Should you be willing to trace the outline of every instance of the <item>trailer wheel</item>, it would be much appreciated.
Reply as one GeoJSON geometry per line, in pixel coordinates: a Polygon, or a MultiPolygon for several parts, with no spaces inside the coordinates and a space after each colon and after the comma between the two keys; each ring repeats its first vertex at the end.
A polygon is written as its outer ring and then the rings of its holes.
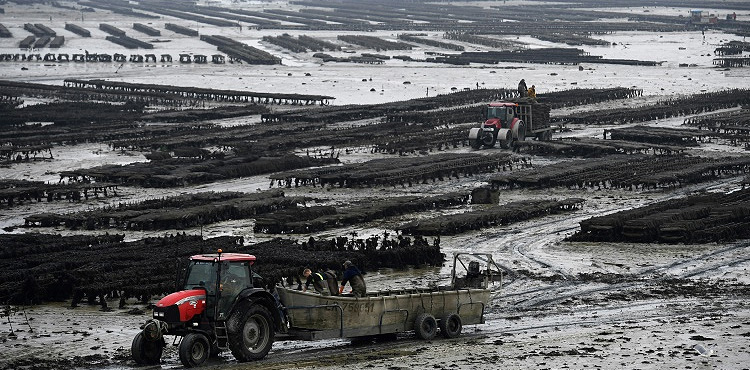
{"type": "Polygon", "coordinates": [[[274,338],[274,330],[272,317],[268,309],[261,304],[252,302],[247,302],[239,305],[231,315],[227,323],[230,350],[238,362],[245,362],[264,358],[270,350],[272,346],[274,338]]]}
{"type": "Polygon", "coordinates": [[[140,365],[156,365],[160,363],[160,359],[162,355],[164,344],[163,339],[155,341],[147,341],[143,335],[143,332],[139,332],[134,338],[131,347],[131,354],[136,363],[140,365]]]}
{"type": "Polygon", "coordinates": [[[436,335],[438,327],[436,319],[431,314],[423,313],[418,315],[415,321],[414,325],[416,334],[420,339],[429,340],[433,339],[436,335]]]}
{"type": "Polygon", "coordinates": [[[178,351],[181,363],[186,367],[194,367],[202,365],[210,355],[211,349],[211,345],[206,335],[199,333],[189,333],[181,340],[178,351]]]}
{"type": "Polygon", "coordinates": [[[440,330],[443,337],[448,338],[455,338],[461,335],[462,327],[462,323],[461,319],[459,315],[455,313],[449,313],[442,318],[439,324],[440,330]]]}

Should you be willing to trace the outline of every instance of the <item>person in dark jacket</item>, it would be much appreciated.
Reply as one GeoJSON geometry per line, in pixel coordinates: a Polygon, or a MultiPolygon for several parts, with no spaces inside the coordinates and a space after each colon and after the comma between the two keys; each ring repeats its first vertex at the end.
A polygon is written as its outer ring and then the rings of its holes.
{"type": "Polygon", "coordinates": [[[304,287],[303,292],[306,292],[309,288],[312,284],[314,288],[319,294],[328,295],[329,290],[327,286],[326,278],[320,273],[314,273],[309,269],[305,269],[303,272],[303,276],[307,279],[304,287]]]}
{"type": "Polygon", "coordinates": [[[342,293],[347,282],[351,285],[353,293],[355,297],[364,297],[366,294],[366,285],[361,271],[357,267],[353,265],[351,261],[346,261],[343,265],[345,269],[339,290],[340,295],[342,293]]]}
{"type": "Polygon", "coordinates": [[[518,88],[519,97],[526,97],[528,93],[528,89],[524,79],[521,79],[519,83],[518,88]]]}

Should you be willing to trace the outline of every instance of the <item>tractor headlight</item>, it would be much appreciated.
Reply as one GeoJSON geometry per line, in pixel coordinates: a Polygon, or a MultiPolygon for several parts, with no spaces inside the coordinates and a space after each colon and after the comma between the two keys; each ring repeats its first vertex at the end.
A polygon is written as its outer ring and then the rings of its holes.
{"type": "Polygon", "coordinates": [[[164,317],[165,312],[154,312],[153,315],[155,317],[164,317]]]}

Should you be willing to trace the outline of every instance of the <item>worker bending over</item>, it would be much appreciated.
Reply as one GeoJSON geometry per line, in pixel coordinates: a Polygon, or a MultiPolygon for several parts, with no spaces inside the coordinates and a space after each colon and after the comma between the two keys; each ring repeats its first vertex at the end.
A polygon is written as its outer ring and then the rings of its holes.
{"type": "Polygon", "coordinates": [[[347,260],[343,265],[345,269],[339,290],[340,295],[342,293],[347,282],[349,282],[352,288],[352,292],[355,297],[364,297],[366,294],[366,285],[361,271],[357,267],[352,264],[352,262],[347,260]]]}

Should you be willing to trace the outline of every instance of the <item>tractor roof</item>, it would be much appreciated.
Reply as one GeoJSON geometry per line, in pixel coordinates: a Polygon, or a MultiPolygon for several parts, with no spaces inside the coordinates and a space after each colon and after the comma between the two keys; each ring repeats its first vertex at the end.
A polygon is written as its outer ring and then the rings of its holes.
{"type": "Polygon", "coordinates": [[[208,254],[194,255],[190,257],[191,260],[206,261],[215,261],[220,258],[221,261],[241,262],[248,261],[252,264],[257,258],[253,255],[241,253],[214,253],[212,254],[208,254]]]}
{"type": "Polygon", "coordinates": [[[519,105],[517,103],[509,102],[493,102],[488,105],[491,107],[510,107],[519,105]]]}

